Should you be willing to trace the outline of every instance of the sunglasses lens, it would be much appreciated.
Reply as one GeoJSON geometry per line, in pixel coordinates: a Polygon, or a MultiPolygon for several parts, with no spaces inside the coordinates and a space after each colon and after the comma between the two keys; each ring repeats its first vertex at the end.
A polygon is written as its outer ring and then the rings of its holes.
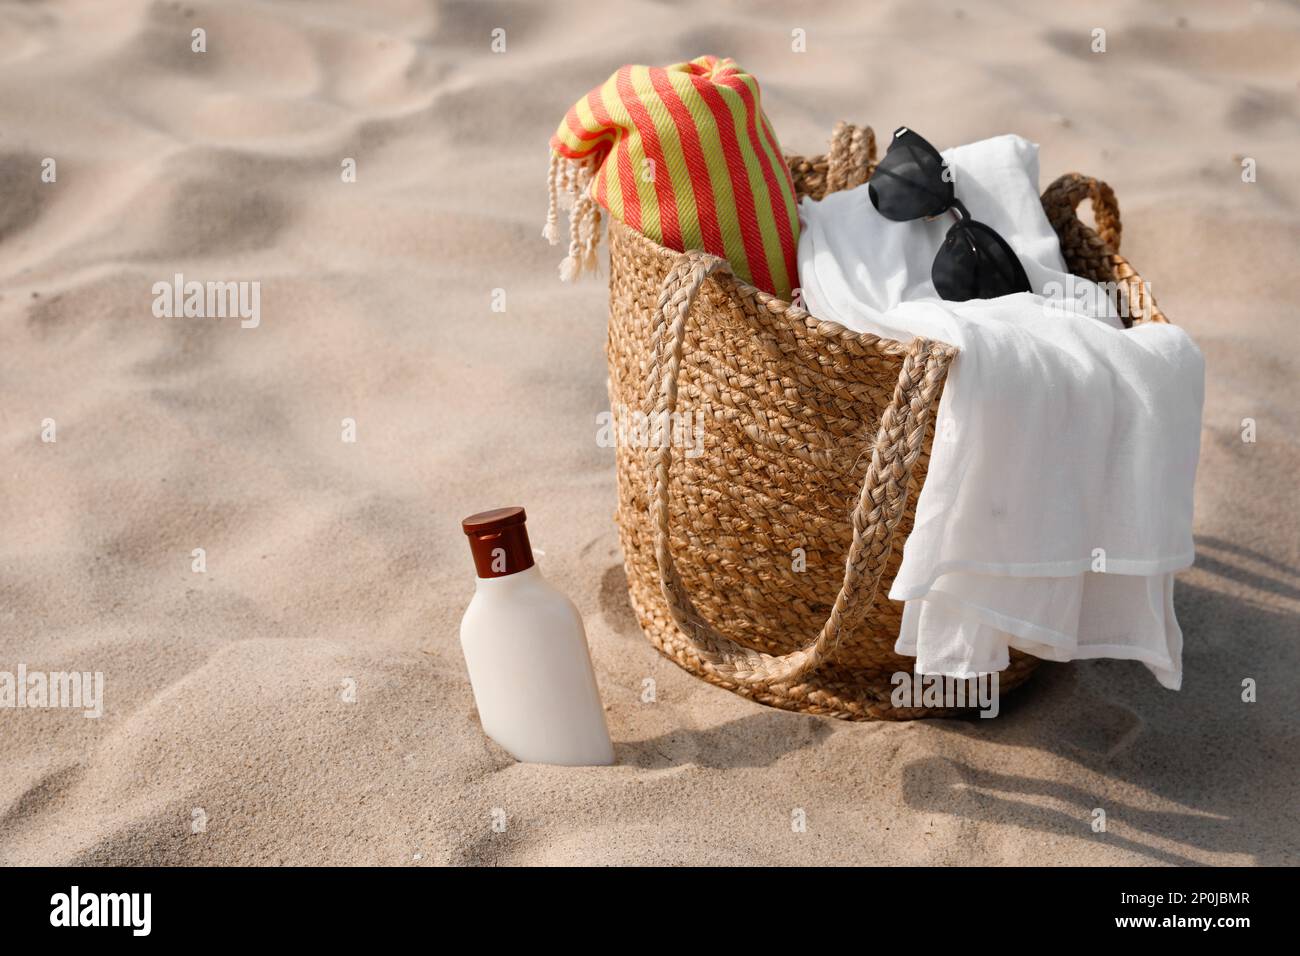
{"type": "Polygon", "coordinates": [[[904,129],[895,134],[886,154],[877,166],[868,184],[871,202],[882,215],[894,221],[908,221],[942,214],[954,200],[953,182],[945,180],[942,157],[926,140],[909,130],[904,129]]]}
{"type": "Polygon", "coordinates": [[[995,298],[1012,293],[1032,291],[1023,268],[1011,247],[995,231],[981,223],[969,219],[955,224],[949,231],[932,267],[932,280],[937,293],[945,300],[960,301],[995,298]]]}

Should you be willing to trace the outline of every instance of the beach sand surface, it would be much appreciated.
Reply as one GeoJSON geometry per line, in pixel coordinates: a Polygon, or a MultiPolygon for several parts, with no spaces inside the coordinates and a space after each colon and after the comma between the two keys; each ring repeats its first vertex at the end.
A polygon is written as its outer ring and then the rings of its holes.
{"type": "Polygon", "coordinates": [[[0,7],[0,670],[103,672],[103,717],[62,709],[0,709],[0,864],[1279,864],[1300,858],[1300,689],[1296,248],[1300,247],[1300,12],[1292,3],[827,3],[793,13],[785,3],[555,3],[67,0],[0,7]],[[1109,181],[1123,206],[1123,249],[1207,356],[1208,378],[1196,516],[1198,564],[1177,579],[1176,606],[1186,637],[1184,689],[1169,693],[1137,662],[1046,663],[995,719],[853,724],[768,709],[701,682],[652,650],[629,608],[615,522],[614,452],[594,440],[606,398],[604,281],[558,282],[559,251],[542,242],[548,135],[571,103],[625,62],[667,64],[708,52],[732,56],[761,79],[766,110],[787,152],[820,153],[836,120],[917,128],[941,147],[1015,131],[1041,144],[1043,183],[1074,169],[1109,181]],[[463,515],[523,503],[541,569],[582,609],[618,759],[613,768],[520,766],[481,735],[458,643],[458,622],[474,586],[463,515]],[[260,323],[153,315],[153,285],[188,280],[259,282],[260,323]],[[193,29],[206,30],[206,53],[192,52],[193,29]],[[1106,52],[1092,53],[1093,30],[1106,30],[1106,52]]]}

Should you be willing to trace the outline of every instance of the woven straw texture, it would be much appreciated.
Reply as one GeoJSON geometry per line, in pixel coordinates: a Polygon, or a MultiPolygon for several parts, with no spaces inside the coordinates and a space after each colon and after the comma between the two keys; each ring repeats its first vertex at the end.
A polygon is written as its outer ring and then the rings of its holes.
{"type": "MultiPolygon", "coordinates": [[[[610,223],[611,289],[608,354],[611,407],[621,416],[641,416],[640,440],[617,442],[618,520],[632,605],[649,640],[670,659],[706,680],[767,705],[848,719],[905,719],[955,715],[956,710],[891,706],[892,674],[911,671],[913,660],[893,653],[903,606],[887,599],[926,472],[933,419],[955,349],[923,339],[905,344],[847,330],[733,278],[725,261],[703,252],[672,252],[615,221],[610,223]]],[[[1072,173],[1049,185],[1042,200],[1071,272],[1118,288],[1135,321],[1165,321],[1135,270],[1119,255],[1120,221],[1114,195],[1106,184],[1072,173]],[[1075,207],[1089,198],[1098,230],[1079,221],[1075,207]]],[[[826,157],[788,157],[797,193],[813,197],[862,184],[874,169],[877,148],[871,129],[839,124],[826,157]]],[[[1014,651],[999,686],[1005,692],[1027,680],[1038,661],[1014,651]]]]}

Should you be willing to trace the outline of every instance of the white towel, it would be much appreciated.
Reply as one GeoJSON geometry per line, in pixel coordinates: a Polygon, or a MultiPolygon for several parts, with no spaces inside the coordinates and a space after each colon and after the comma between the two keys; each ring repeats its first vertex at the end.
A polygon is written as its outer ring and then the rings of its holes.
{"type": "Polygon", "coordinates": [[[1035,292],[961,303],[940,300],[929,278],[932,261],[952,221],[895,223],[878,214],[864,186],[800,204],[799,274],[804,303],[811,313],[853,329],[905,340],[920,335],[958,346],[939,408],[928,475],[918,499],[916,519],[889,597],[907,602],[896,650],[917,657],[917,672],[965,678],[1006,668],[1010,646],[1049,660],[1110,657],[1143,661],[1166,688],[1180,686],[1182,637],[1172,607],[1172,572],[1193,562],[1192,510],[1204,385],[1204,360],[1187,334],[1173,325],[1144,323],[1124,331],[1107,297],[1094,284],[1067,275],[1058,242],[1039,202],[1037,146],[1015,136],[1004,136],[945,151],[958,196],[974,218],[997,230],[1017,252],[1035,292]]]}

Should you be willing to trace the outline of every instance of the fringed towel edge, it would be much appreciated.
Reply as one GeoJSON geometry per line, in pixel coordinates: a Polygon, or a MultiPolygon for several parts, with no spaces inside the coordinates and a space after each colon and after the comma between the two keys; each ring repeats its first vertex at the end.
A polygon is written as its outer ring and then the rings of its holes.
{"type": "Polygon", "coordinates": [[[569,159],[552,150],[548,176],[548,212],[542,235],[551,245],[559,244],[558,212],[561,207],[568,211],[569,225],[569,251],[558,267],[561,281],[573,281],[585,272],[595,272],[597,265],[596,248],[599,240],[600,208],[590,193],[596,171],[595,162],[590,157],[579,160],[569,159]]]}

